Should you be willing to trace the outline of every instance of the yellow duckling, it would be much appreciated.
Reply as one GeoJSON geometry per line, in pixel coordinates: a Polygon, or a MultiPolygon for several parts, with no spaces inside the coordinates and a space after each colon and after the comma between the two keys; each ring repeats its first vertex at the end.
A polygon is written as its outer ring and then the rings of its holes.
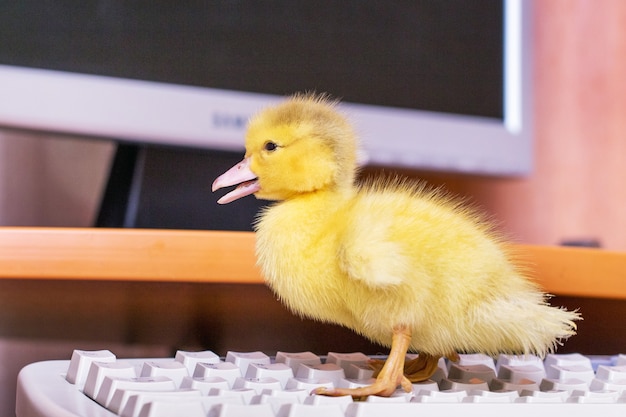
{"type": "Polygon", "coordinates": [[[251,119],[246,136],[246,158],[214,181],[213,189],[241,184],[218,201],[223,204],[250,194],[262,199],[280,200],[261,213],[255,226],[257,259],[266,282],[286,305],[297,314],[314,319],[343,325],[380,344],[391,347],[390,353],[372,386],[354,389],[319,389],[317,393],[329,395],[391,395],[399,385],[408,392],[413,382],[430,378],[440,357],[457,358],[457,352],[544,354],[554,349],[559,342],[574,334],[579,313],[548,306],[545,296],[512,261],[500,238],[481,216],[438,191],[405,180],[383,179],[355,185],[358,143],[351,125],[326,95],[294,95],[285,102],[264,110],[251,119]],[[418,358],[405,364],[407,350],[419,352],[418,358]]]}

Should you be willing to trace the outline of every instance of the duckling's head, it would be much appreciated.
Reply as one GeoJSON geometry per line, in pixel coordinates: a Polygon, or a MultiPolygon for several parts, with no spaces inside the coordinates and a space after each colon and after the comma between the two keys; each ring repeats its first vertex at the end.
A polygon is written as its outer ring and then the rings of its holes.
{"type": "Polygon", "coordinates": [[[298,94],[279,104],[261,111],[250,120],[245,141],[246,152],[244,160],[216,179],[213,185],[213,190],[238,184],[237,189],[222,197],[218,202],[223,204],[253,193],[258,198],[272,200],[283,200],[307,193],[324,190],[340,190],[353,185],[357,167],[357,151],[358,145],[355,133],[345,117],[336,109],[337,101],[332,100],[326,95],[298,94]]]}

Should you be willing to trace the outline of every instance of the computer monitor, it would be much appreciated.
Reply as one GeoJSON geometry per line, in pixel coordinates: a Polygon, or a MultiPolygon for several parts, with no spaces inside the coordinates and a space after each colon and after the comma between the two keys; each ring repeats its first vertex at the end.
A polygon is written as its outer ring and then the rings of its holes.
{"type": "Polygon", "coordinates": [[[22,0],[0,6],[0,126],[140,143],[242,152],[246,119],[261,108],[297,91],[327,92],[343,100],[342,107],[355,123],[369,164],[455,172],[501,175],[526,175],[532,167],[530,2],[519,0],[459,0],[359,1],[332,0],[316,2],[283,0],[269,1],[114,1],[46,2],[22,0]]]}

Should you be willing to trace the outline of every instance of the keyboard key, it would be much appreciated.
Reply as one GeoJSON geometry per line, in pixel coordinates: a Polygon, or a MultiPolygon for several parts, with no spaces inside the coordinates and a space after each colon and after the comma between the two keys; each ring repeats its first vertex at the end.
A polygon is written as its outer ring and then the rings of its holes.
{"type": "Polygon", "coordinates": [[[175,361],[179,362],[184,364],[188,371],[189,375],[193,375],[195,368],[198,363],[217,363],[221,361],[218,355],[211,351],[192,352],[179,350],[175,356],[175,361]]]}
{"type": "Polygon", "coordinates": [[[604,404],[605,403],[615,403],[618,399],[620,397],[620,393],[614,391],[594,392],[586,391],[582,391],[575,390],[571,394],[567,401],[567,402],[582,403],[604,404]]]}
{"type": "Polygon", "coordinates": [[[149,377],[162,376],[167,377],[174,381],[177,387],[179,387],[184,377],[189,376],[188,370],[183,363],[176,361],[145,361],[139,375],[142,377],[149,377]]]}
{"type": "Polygon", "coordinates": [[[182,389],[194,389],[200,391],[203,395],[207,395],[211,388],[225,389],[229,389],[233,386],[227,382],[224,378],[218,377],[208,377],[204,378],[198,377],[187,377],[189,376],[183,378],[180,387],[182,389]]]}
{"type": "Polygon", "coordinates": [[[569,393],[565,391],[552,391],[548,392],[538,391],[523,391],[520,395],[520,397],[515,400],[515,402],[526,403],[564,403],[567,399],[569,397],[569,393]]]}
{"type": "Polygon", "coordinates": [[[496,372],[498,376],[500,369],[503,366],[515,367],[522,366],[534,366],[540,368],[544,367],[542,359],[535,355],[522,355],[500,354],[496,361],[496,372]]]}
{"type": "Polygon", "coordinates": [[[596,378],[591,383],[589,387],[590,391],[614,391],[620,393],[626,393],[626,381],[625,380],[613,382],[603,381],[596,378]]]}
{"type": "Polygon", "coordinates": [[[596,375],[591,368],[580,366],[558,366],[552,365],[546,372],[548,379],[555,380],[562,382],[575,381],[582,381],[589,385],[596,375]]]}
{"type": "Polygon", "coordinates": [[[83,392],[91,398],[95,398],[105,376],[115,377],[130,378],[138,377],[135,367],[130,363],[126,361],[117,361],[115,362],[92,362],[87,376],[83,392]]]}
{"type": "Polygon", "coordinates": [[[626,392],[626,366],[606,366],[600,365],[597,370],[596,374],[596,378],[593,379],[590,385],[590,391],[615,391],[621,393],[626,392]]]}
{"type": "Polygon", "coordinates": [[[108,376],[103,379],[101,386],[96,395],[95,401],[107,408],[114,394],[118,389],[122,389],[142,391],[172,391],[176,389],[176,384],[170,379],[166,377],[146,377],[128,378],[110,377],[108,376]]]}
{"type": "MultiPolygon", "coordinates": [[[[124,392],[124,390],[119,390],[114,394],[114,398],[111,402],[110,410],[123,417],[138,417],[143,406],[147,403],[160,400],[182,404],[189,403],[190,400],[196,398],[201,399],[201,392],[194,390],[181,390],[165,392],[135,391],[135,390],[124,392]],[[119,404],[116,396],[120,396],[119,404]]],[[[199,408],[204,411],[202,406],[199,408]]],[[[152,412],[156,412],[155,408],[152,412]]]]}
{"type": "Polygon", "coordinates": [[[546,377],[546,373],[543,367],[531,364],[531,365],[501,365],[498,372],[498,378],[504,380],[514,383],[517,383],[521,381],[530,381],[538,383],[539,382],[546,377]]]}
{"type": "MultiPolygon", "coordinates": [[[[496,373],[495,361],[491,357],[484,354],[459,354],[459,360],[456,364],[460,366],[484,365],[492,369],[496,373]]],[[[450,361],[448,368],[449,369],[454,362],[450,361]]]]}
{"type": "Polygon", "coordinates": [[[300,401],[295,397],[281,397],[273,396],[266,394],[261,394],[253,397],[251,400],[250,404],[270,404],[272,407],[274,413],[277,413],[281,406],[285,404],[300,403],[300,401]]]}
{"type": "Polygon", "coordinates": [[[540,390],[545,392],[552,391],[565,391],[569,393],[573,392],[574,390],[578,390],[582,391],[589,390],[589,386],[586,382],[579,380],[574,380],[572,379],[564,381],[560,381],[552,379],[543,379],[540,385],[540,390]]]}
{"type": "Polygon", "coordinates": [[[264,404],[242,405],[225,403],[227,404],[219,404],[212,406],[208,414],[208,417],[252,417],[250,416],[259,417],[275,417],[273,409],[270,404],[264,404]]]}
{"type": "Polygon", "coordinates": [[[544,361],[544,367],[546,370],[547,378],[557,379],[556,373],[553,369],[553,367],[579,367],[592,370],[593,368],[590,359],[578,353],[574,353],[572,354],[548,354],[544,361]]]}
{"type": "Polygon", "coordinates": [[[479,380],[488,383],[496,377],[494,368],[483,364],[469,365],[461,365],[453,363],[450,366],[448,373],[448,379],[467,383],[475,380],[479,380]]]}
{"type": "Polygon", "coordinates": [[[515,391],[519,393],[525,390],[540,391],[539,383],[531,380],[525,379],[520,380],[516,382],[495,378],[490,382],[489,387],[491,391],[515,391]]]}
{"type": "MultiPolygon", "coordinates": [[[[213,405],[220,404],[227,404],[225,403],[243,405],[247,404],[246,399],[246,395],[235,395],[231,396],[225,395],[204,395],[200,397],[203,404],[206,410],[210,410],[213,405]]],[[[250,399],[254,397],[254,394],[249,397],[250,399]]]]}
{"type": "Polygon", "coordinates": [[[388,397],[384,397],[373,395],[368,396],[365,401],[367,402],[386,403],[403,403],[410,402],[413,396],[413,392],[409,393],[400,390],[395,392],[395,393],[388,397]]]}
{"type": "Polygon", "coordinates": [[[336,384],[343,378],[345,378],[345,371],[339,365],[330,363],[331,364],[311,365],[301,364],[297,372],[296,377],[305,379],[324,380],[329,380],[336,384]]]}
{"type": "Polygon", "coordinates": [[[467,396],[467,392],[463,390],[456,391],[452,390],[450,391],[426,391],[422,392],[413,399],[414,402],[423,403],[459,403],[467,396]]]}
{"type": "Polygon", "coordinates": [[[470,391],[466,397],[462,398],[462,402],[469,403],[511,403],[515,401],[519,396],[517,391],[500,392],[494,392],[478,390],[470,391]]]}
{"type": "Polygon", "coordinates": [[[300,364],[315,365],[319,365],[322,363],[320,357],[316,355],[311,352],[306,352],[290,353],[286,352],[278,351],[274,360],[278,363],[284,363],[292,369],[295,375],[300,364]]]}
{"type": "Polygon", "coordinates": [[[345,413],[345,417],[404,417],[421,415],[420,407],[424,404],[404,403],[394,403],[390,404],[386,403],[381,403],[355,402],[349,405],[345,413]]]}
{"type": "Polygon", "coordinates": [[[621,366],[599,366],[596,373],[596,378],[600,380],[611,382],[615,382],[622,381],[626,383],[626,364],[621,366]]]}
{"type": "Polygon", "coordinates": [[[234,397],[240,399],[243,404],[249,404],[253,397],[258,394],[255,389],[244,388],[230,389],[228,390],[215,388],[211,388],[207,395],[212,396],[225,398],[229,398],[234,397]]]}
{"type": "Polygon", "coordinates": [[[303,403],[305,399],[310,396],[310,392],[305,390],[299,389],[287,389],[283,390],[264,390],[260,393],[263,395],[267,395],[276,397],[295,398],[298,402],[303,403]]]}
{"type": "Polygon", "coordinates": [[[326,363],[333,363],[343,368],[347,378],[351,378],[353,377],[348,375],[350,373],[351,365],[356,365],[367,366],[368,360],[369,362],[369,357],[359,352],[348,353],[328,352],[326,363]]]}
{"type": "Polygon", "coordinates": [[[285,387],[287,389],[299,389],[306,390],[311,392],[317,388],[322,387],[329,388],[333,388],[336,386],[334,382],[330,380],[326,379],[315,379],[299,378],[290,378],[287,383],[285,387]]]}
{"type": "Polygon", "coordinates": [[[498,416],[503,415],[484,408],[478,408],[480,404],[464,404],[460,403],[438,404],[400,403],[379,403],[355,402],[346,409],[345,417],[406,417],[429,416],[451,416],[458,415],[477,416],[481,415],[486,416],[498,416]],[[492,411],[486,415],[485,411],[492,411]]]}
{"type": "Polygon", "coordinates": [[[345,378],[343,378],[338,381],[336,386],[339,388],[357,388],[366,387],[371,385],[375,383],[375,379],[371,378],[367,380],[360,380],[345,378]]]}
{"type": "Polygon", "coordinates": [[[226,357],[226,362],[230,362],[236,364],[240,368],[242,376],[246,374],[249,363],[267,364],[271,364],[271,360],[269,356],[260,351],[250,352],[240,352],[228,351],[226,357]]]}
{"type": "Polygon", "coordinates": [[[321,395],[311,395],[304,399],[303,403],[311,405],[337,405],[345,412],[347,406],[353,402],[352,396],[345,396],[333,397],[321,395]]]}
{"type": "Polygon", "coordinates": [[[66,379],[69,383],[79,385],[84,384],[92,362],[96,361],[99,362],[113,362],[117,359],[114,354],[108,350],[89,351],[81,350],[74,350],[72,354],[69,367],[66,375],[66,379]]]}
{"type": "Polygon", "coordinates": [[[237,378],[242,377],[241,369],[236,364],[229,362],[219,362],[217,363],[198,363],[194,371],[193,377],[196,378],[220,377],[227,381],[231,388],[237,378]]]}
{"type": "Polygon", "coordinates": [[[206,417],[206,411],[204,406],[201,401],[174,402],[165,400],[156,400],[151,402],[143,404],[139,413],[131,415],[126,414],[122,414],[122,417],[178,417],[182,416],[189,417],[206,417]]]}
{"type": "Polygon", "coordinates": [[[472,379],[466,382],[459,380],[452,380],[448,378],[444,378],[439,384],[440,390],[444,391],[447,390],[461,390],[465,391],[476,390],[485,390],[485,391],[489,389],[487,382],[480,379],[472,379]]]}
{"type": "MultiPolygon", "coordinates": [[[[145,391],[140,389],[134,389],[120,388],[116,389],[107,407],[106,408],[116,414],[120,415],[122,411],[125,407],[128,401],[132,396],[141,395],[149,395],[151,391],[145,391]]],[[[171,395],[182,396],[186,396],[184,395],[199,397],[201,394],[197,391],[186,391],[182,393],[178,390],[172,390],[170,391],[152,391],[154,393],[159,397],[167,397],[171,395]]]]}
{"type": "Polygon", "coordinates": [[[412,390],[414,394],[414,395],[418,395],[423,391],[438,391],[439,389],[438,383],[432,380],[427,380],[425,381],[418,382],[412,384],[412,390]]]}
{"type": "Polygon", "coordinates": [[[283,388],[284,388],[288,380],[294,377],[293,370],[287,365],[283,363],[263,364],[252,363],[248,367],[248,369],[245,375],[246,378],[263,378],[270,377],[278,380],[283,388]]]}
{"type": "Polygon", "coordinates": [[[328,417],[344,417],[344,413],[342,409],[339,405],[329,404],[313,406],[313,405],[293,403],[281,406],[275,417],[321,417],[319,416],[328,417]]]}
{"type": "Polygon", "coordinates": [[[344,370],[345,374],[347,378],[362,380],[373,378],[374,370],[367,365],[350,364],[348,368],[344,370]]]}
{"type": "Polygon", "coordinates": [[[615,360],[618,358],[615,356],[602,355],[600,356],[595,356],[589,357],[594,372],[596,372],[599,366],[615,366],[615,360]]]}
{"type": "Polygon", "coordinates": [[[271,377],[261,378],[245,378],[241,377],[236,379],[233,385],[233,389],[250,389],[254,390],[259,394],[264,390],[278,390],[282,389],[281,383],[276,379],[271,377]]]}

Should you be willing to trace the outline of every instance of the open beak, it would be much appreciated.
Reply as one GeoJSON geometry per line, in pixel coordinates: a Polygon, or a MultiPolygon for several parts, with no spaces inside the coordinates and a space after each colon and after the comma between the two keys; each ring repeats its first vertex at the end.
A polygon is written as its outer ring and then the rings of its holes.
{"type": "Polygon", "coordinates": [[[250,158],[246,158],[218,177],[212,184],[212,192],[222,188],[237,185],[237,187],[232,191],[223,196],[218,200],[218,204],[226,204],[243,197],[255,193],[261,189],[257,180],[257,176],[249,169],[250,162],[250,158]]]}

